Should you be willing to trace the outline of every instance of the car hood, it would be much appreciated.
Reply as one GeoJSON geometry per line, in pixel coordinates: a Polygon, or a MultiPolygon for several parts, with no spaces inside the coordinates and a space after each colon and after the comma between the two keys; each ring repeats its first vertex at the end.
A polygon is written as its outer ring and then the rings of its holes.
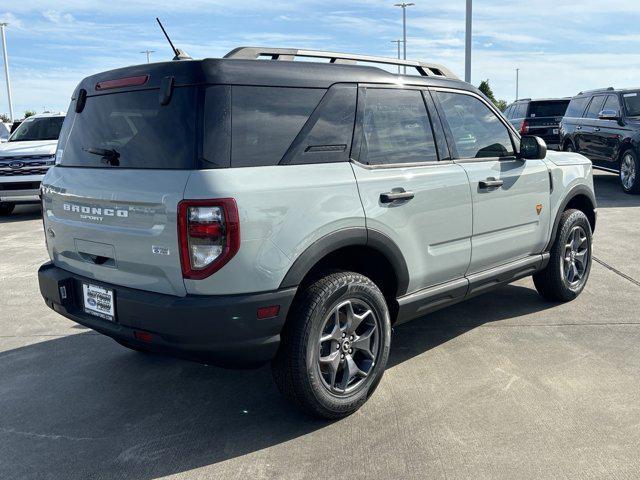
{"type": "Polygon", "coordinates": [[[546,156],[546,160],[554,164],[559,166],[568,165],[578,165],[591,164],[591,161],[586,157],[578,153],[572,152],[563,152],[548,150],[546,156]]]}
{"type": "Polygon", "coordinates": [[[58,141],[56,140],[45,140],[39,141],[8,142],[0,144],[0,157],[7,156],[18,156],[41,155],[54,155],[55,153],[58,141]]]}

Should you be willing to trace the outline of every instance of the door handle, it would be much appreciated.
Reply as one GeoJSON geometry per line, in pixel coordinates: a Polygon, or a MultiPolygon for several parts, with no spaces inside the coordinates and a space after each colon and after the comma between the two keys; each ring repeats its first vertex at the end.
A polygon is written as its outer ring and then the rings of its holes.
{"type": "Polygon", "coordinates": [[[398,201],[406,201],[410,200],[414,198],[414,193],[410,191],[406,191],[403,189],[394,189],[393,191],[380,194],[380,203],[392,203],[398,201]]]}
{"type": "Polygon", "coordinates": [[[479,182],[479,188],[482,189],[486,189],[497,188],[503,186],[504,182],[503,180],[497,180],[494,178],[487,178],[486,180],[482,181],[479,182]]]}
{"type": "Polygon", "coordinates": [[[582,126],[578,126],[577,125],[576,130],[582,130],[582,126]]]}
{"type": "Polygon", "coordinates": [[[602,130],[598,127],[596,127],[595,129],[594,127],[594,132],[598,132],[602,130]]]}

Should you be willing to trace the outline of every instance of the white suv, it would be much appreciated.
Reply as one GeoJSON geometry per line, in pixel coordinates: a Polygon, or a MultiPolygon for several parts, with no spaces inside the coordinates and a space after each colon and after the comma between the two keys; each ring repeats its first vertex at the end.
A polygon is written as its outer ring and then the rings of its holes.
{"type": "Polygon", "coordinates": [[[46,172],[55,163],[55,153],[61,128],[65,117],[65,113],[55,113],[45,112],[25,119],[9,138],[8,141],[0,144],[0,215],[9,215],[13,210],[16,203],[25,203],[39,201],[39,194],[40,184],[46,172]]]}

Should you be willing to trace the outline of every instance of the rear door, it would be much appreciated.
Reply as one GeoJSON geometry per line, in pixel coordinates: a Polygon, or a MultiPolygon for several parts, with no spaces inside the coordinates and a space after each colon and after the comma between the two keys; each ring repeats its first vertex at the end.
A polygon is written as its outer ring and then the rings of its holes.
{"type": "Polygon", "coordinates": [[[470,92],[445,89],[435,89],[434,94],[439,104],[439,110],[445,121],[456,163],[464,168],[469,178],[473,205],[472,258],[468,274],[473,274],[542,252],[548,239],[550,211],[549,204],[550,188],[548,170],[543,160],[520,160],[515,157],[512,134],[497,112],[479,96],[470,92]]]}
{"type": "MultiPolygon", "coordinates": [[[[624,132],[625,128],[616,120],[604,120],[598,119],[597,124],[594,129],[593,140],[594,159],[599,166],[612,169],[616,168],[618,153],[624,137],[624,132]]],[[[601,110],[621,112],[621,106],[617,95],[613,94],[607,96],[601,110]]]]}
{"type": "Polygon", "coordinates": [[[585,112],[584,117],[577,129],[576,135],[578,151],[589,158],[594,161],[602,160],[601,153],[598,148],[598,141],[597,137],[599,125],[598,116],[602,110],[606,97],[605,95],[596,95],[591,100],[585,112]]]}
{"type": "Polygon", "coordinates": [[[185,292],[180,261],[176,212],[189,176],[195,164],[196,89],[192,87],[177,87],[168,104],[161,106],[157,89],[88,96],[83,110],[77,114],[72,107],[64,124],[56,158],[57,165],[50,170],[43,182],[44,222],[50,256],[57,266],[92,279],[129,287],[182,296],[185,292]]]}
{"type": "Polygon", "coordinates": [[[425,101],[432,102],[418,89],[371,86],[360,88],[358,98],[358,118],[352,151],[353,167],[366,217],[367,228],[384,233],[399,247],[405,258],[410,274],[409,293],[424,288],[456,279],[462,279],[470,263],[472,218],[469,184],[464,169],[449,160],[440,122],[432,122],[435,112],[426,110],[425,101]]]}

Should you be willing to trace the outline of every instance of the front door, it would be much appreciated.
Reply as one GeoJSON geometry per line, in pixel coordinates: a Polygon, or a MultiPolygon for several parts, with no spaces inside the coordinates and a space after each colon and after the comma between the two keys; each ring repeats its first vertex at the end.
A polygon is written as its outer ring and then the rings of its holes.
{"type": "Polygon", "coordinates": [[[469,178],[473,207],[472,258],[468,274],[473,274],[542,252],[547,242],[550,222],[550,183],[548,170],[543,160],[522,160],[515,157],[512,131],[491,106],[478,96],[469,92],[435,89],[433,93],[438,102],[440,113],[444,117],[450,143],[456,159],[456,164],[464,168],[469,178]]]}
{"type": "Polygon", "coordinates": [[[431,286],[463,278],[468,268],[471,256],[471,240],[472,224],[471,197],[466,173],[462,167],[438,154],[438,147],[446,149],[441,124],[431,121],[436,112],[428,112],[422,91],[418,89],[383,87],[361,87],[359,91],[358,120],[352,153],[353,167],[366,217],[367,229],[381,232],[391,239],[403,253],[410,274],[409,293],[431,286]],[[443,139],[439,146],[437,138],[443,139]]]}

